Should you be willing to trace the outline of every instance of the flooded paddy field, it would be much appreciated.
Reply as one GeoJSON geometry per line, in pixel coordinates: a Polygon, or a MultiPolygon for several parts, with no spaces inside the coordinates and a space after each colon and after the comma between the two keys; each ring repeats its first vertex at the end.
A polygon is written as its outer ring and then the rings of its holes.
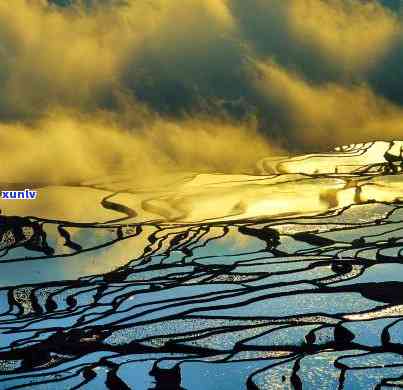
{"type": "Polygon", "coordinates": [[[331,153],[265,159],[257,162],[254,174],[238,175],[183,173],[167,176],[160,185],[142,187],[130,181],[130,175],[102,178],[72,186],[37,186],[38,195],[36,201],[0,201],[0,389],[183,389],[187,390],[292,389],[387,389],[403,387],[403,183],[401,142],[376,142],[341,147],[331,153]]]}

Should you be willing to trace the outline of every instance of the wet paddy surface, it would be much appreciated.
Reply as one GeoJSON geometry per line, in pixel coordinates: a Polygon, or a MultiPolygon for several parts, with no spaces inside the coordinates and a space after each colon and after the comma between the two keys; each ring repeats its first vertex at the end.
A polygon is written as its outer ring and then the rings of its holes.
{"type": "Polygon", "coordinates": [[[77,187],[38,187],[38,204],[21,205],[1,203],[0,244],[0,389],[218,389],[390,389],[403,387],[403,183],[399,153],[394,161],[395,143],[352,145],[330,155],[259,162],[256,175],[186,175],[159,190],[134,188],[126,179],[97,181],[77,187]]]}

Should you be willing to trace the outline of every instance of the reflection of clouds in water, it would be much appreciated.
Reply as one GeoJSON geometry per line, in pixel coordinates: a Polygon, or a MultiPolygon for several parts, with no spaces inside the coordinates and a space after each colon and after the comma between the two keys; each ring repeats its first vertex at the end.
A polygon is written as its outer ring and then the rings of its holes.
{"type": "MultiPolygon", "coordinates": [[[[80,384],[97,387],[99,383],[119,383],[121,388],[177,383],[190,390],[215,387],[242,388],[249,384],[279,383],[282,387],[299,381],[304,388],[315,388],[326,379],[333,388],[347,378],[352,387],[373,387],[401,371],[401,339],[402,289],[401,260],[403,251],[401,209],[399,201],[383,203],[401,190],[400,143],[346,145],[333,153],[261,160],[258,165],[262,176],[210,174],[170,176],[160,187],[140,186],[119,176],[99,179],[76,191],[69,187],[56,187],[56,194],[89,194],[87,202],[96,201],[99,223],[85,224],[73,220],[47,221],[37,217],[15,219],[9,227],[14,239],[0,258],[1,282],[5,286],[0,295],[0,320],[3,348],[0,352],[1,387],[48,382],[69,390],[80,384]],[[43,228],[42,241],[21,240],[17,227],[27,227],[33,220],[43,228]],[[375,189],[377,202],[365,202],[369,192],[375,189]],[[363,353],[367,370],[377,369],[376,377],[363,372],[363,353]],[[106,222],[105,208],[113,211],[112,222],[106,222]],[[281,200],[288,205],[288,216],[278,205],[281,200]],[[59,377],[47,376],[48,370],[59,370],[59,377]],[[344,375],[340,370],[340,361],[348,362],[344,375]],[[200,381],[207,371],[209,381],[200,381]],[[202,217],[211,218],[202,222],[196,219],[202,217]],[[316,161],[319,172],[312,171],[316,161]],[[115,195],[114,188],[124,191],[115,195]],[[235,215],[232,199],[237,206],[235,215]]],[[[69,207],[60,196],[60,215],[66,218],[69,207]]],[[[58,206],[50,211],[57,214],[58,206]]]]}
{"type": "MultiPolygon", "coordinates": [[[[257,176],[245,175],[203,174],[175,175],[167,176],[161,188],[157,186],[141,188],[138,183],[119,176],[102,179],[85,184],[89,187],[46,187],[39,190],[40,196],[36,202],[5,202],[2,214],[28,214],[47,222],[42,226],[47,239],[33,247],[28,241],[23,250],[11,251],[3,256],[3,262],[20,257],[43,257],[42,251],[49,247],[55,251],[54,256],[62,256],[57,260],[39,260],[30,266],[34,273],[41,273],[47,267],[45,274],[37,277],[51,280],[57,273],[59,278],[71,279],[90,273],[99,274],[111,271],[141,256],[146,247],[154,243],[149,239],[151,232],[155,231],[155,240],[159,240],[169,224],[176,223],[178,227],[171,227],[169,236],[160,242],[159,252],[163,254],[167,249],[180,251],[182,242],[190,243],[199,239],[198,226],[212,223],[218,226],[203,233],[212,243],[205,248],[210,248],[211,253],[227,253],[246,250],[251,252],[256,244],[256,252],[265,248],[258,232],[253,229],[247,229],[240,235],[237,230],[223,228],[222,224],[239,221],[257,221],[268,218],[281,219],[287,217],[306,217],[329,211],[334,215],[342,208],[371,201],[376,202],[394,202],[403,197],[401,175],[383,175],[392,163],[399,169],[401,162],[401,143],[378,142],[374,143],[342,146],[332,153],[260,160],[257,167],[262,175],[257,176]],[[142,223],[142,228],[136,225],[124,227],[121,223],[128,225],[142,223]],[[136,235],[129,239],[123,239],[128,235],[136,235]],[[265,169],[271,176],[263,175],[265,169]],[[114,193],[114,187],[122,191],[114,193]],[[129,189],[135,184],[135,191],[129,189]]],[[[278,239],[273,235],[265,245],[273,244],[278,239]]],[[[11,271],[14,266],[6,265],[11,271]]],[[[298,245],[292,239],[292,246],[298,245]]],[[[269,237],[273,232],[267,231],[269,237]]]]}
{"type": "Polygon", "coordinates": [[[156,229],[151,227],[144,227],[142,234],[136,235],[135,229],[127,229],[127,235],[118,237],[117,228],[64,228],[70,233],[70,239],[76,244],[80,245],[81,249],[72,249],[65,246],[66,239],[59,234],[57,225],[47,223],[44,229],[47,235],[47,243],[55,251],[51,258],[46,257],[43,253],[21,248],[10,250],[8,254],[1,257],[0,263],[2,271],[1,284],[34,283],[76,279],[91,274],[95,275],[110,272],[130,262],[135,260],[143,254],[144,249],[148,244],[148,237],[156,229]],[[23,276],[19,271],[22,265],[26,271],[23,276]]]}
{"type": "MultiPolygon", "coordinates": [[[[194,379],[208,371],[217,380],[202,384],[208,388],[218,383],[243,386],[249,378],[254,383],[263,383],[272,376],[278,379],[278,368],[287,362],[291,366],[282,372],[281,384],[293,382],[296,373],[305,387],[321,382],[333,372],[335,384],[341,376],[333,356],[349,360],[348,375],[355,375],[355,366],[360,367],[360,354],[367,353],[366,365],[371,369],[385,363],[398,364],[401,359],[399,353],[388,355],[384,332],[396,339],[400,331],[393,322],[401,318],[399,257],[396,252],[387,259],[370,260],[370,256],[363,258],[363,248],[378,255],[384,248],[385,234],[398,234],[401,223],[394,220],[394,214],[400,212],[399,205],[373,204],[354,206],[335,214],[254,223],[247,220],[236,223],[181,225],[163,224],[158,228],[145,228],[140,234],[127,239],[148,249],[139,259],[112,272],[96,275],[97,271],[89,262],[87,269],[78,267],[74,259],[90,262],[89,254],[79,253],[60,264],[69,264],[72,269],[63,269],[65,276],[79,270],[91,273],[78,281],[61,281],[55,285],[42,284],[11,289],[9,294],[1,297],[5,311],[9,296],[14,308],[22,308],[24,315],[7,314],[7,321],[13,323],[14,330],[6,334],[13,340],[20,340],[33,330],[28,345],[16,343],[11,351],[5,338],[4,360],[24,361],[23,376],[14,377],[22,385],[33,371],[42,373],[44,369],[34,362],[32,367],[25,364],[31,353],[39,353],[44,343],[50,354],[43,354],[42,359],[51,369],[68,370],[69,375],[49,379],[68,389],[85,380],[95,387],[103,372],[131,387],[160,378],[153,366],[193,390],[198,388],[194,379]],[[111,366],[94,357],[94,352],[114,355],[111,366]],[[90,379],[82,377],[79,366],[94,373],[90,379]],[[317,361],[311,357],[322,358],[319,371],[317,361]],[[84,353],[83,367],[77,364],[84,353]],[[135,365],[136,375],[128,374],[135,365]],[[237,241],[236,235],[248,237],[237,241]],[[179,363],[178,370],[169,369],[179,363]],[[279,232],[275,239],[273,228],[279,232]]],[[[117,233],[115,228],[67,227],[71,240],[84,247],[107,241],[116,234],[121,237],[137,232],[131,227],[117,233]]],[[[113,251],[113,246],[100,251],[105,259],[126,259],[135,252],[122,241],[114,243],[120,247],[113,251]]],[[[351,383],[373,383],[358,371],[351,383]]],[[[388,366],[378,369],[377,381],[388,377],[388,366]]],[[[0,363],[0,369],[12,377],[14,366],[0,363]]],[[[51,272],[59,260],[50,258],[46,269],[51,272]]],[[[390,242],[388,248],[401,247],[402,243],[390,242]]],[[[41,384],[48,379],[40,375],[35,377],[41,384]]],[[[12,380],[7,374],[1,381],[5,384],[12,380]]]]}
{"type": "Polygon", "coordinates": [[[77,223],[157,223],[196,223],[230,221],[255,218],[310,215],[368,201],[391,202],[402,198],[402,170],[401,141],[388,142],[378,142],[343,146],[330,153],[315,154],[292,157],[266,158],[259,161],[256,166],[259,175],[193,174],[173,174],[165,177],[161,184],[140,183],[127,176],[112,176],[86,183],[85,187],[51,186],[39,190],[39,198],[33,202],[0,202],[4,214],[26,214],[41,218],[61,221],[68,220],[77,223]]]}
{"type": "Polygon", "coordinates": [[[71,219],[77,222],[96,222],[115,218],[118,214],[112,211],[105,209],[100,209],[99,205],[101,201],[108,193],[104,191],[95,191],[90,189],[75,187],[61,187],[56,186],[52,187],[46,187],[38,188],[38,198],[34,201],[14,201],[10,202],[0,199],[0,208],[3,214],[12,215],[30,215],[41,216],[51,219],[71,219]]]}

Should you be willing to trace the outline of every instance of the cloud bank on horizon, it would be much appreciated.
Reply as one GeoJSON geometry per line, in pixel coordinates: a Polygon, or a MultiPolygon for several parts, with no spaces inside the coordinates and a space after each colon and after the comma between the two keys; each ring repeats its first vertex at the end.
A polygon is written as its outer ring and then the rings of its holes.
{"type": "Polygon", "coordinates": [[[52,181],[81,180],[90,176],[107,174],[118,169],[127,169],[142,175],[159,173],[162,167],[196,170],[237,171],[259,158],[283,149],[301,150],[326,148],[338,144],[376,139],[399,139],[403,133],[403,19],[398,6],[391,1],[334,0],[189,0],[182,2],[167,0],[88,0],[64,2],[60,0],[16,0],[0,3],[0,152],[11,168],[0,174],[0,181],[38,180],[44,177],[52,181]]]}

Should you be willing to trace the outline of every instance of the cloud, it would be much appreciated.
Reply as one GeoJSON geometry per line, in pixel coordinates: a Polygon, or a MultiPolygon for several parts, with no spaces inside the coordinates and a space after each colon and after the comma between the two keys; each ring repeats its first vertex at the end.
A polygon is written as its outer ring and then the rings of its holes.
{"type": "Polygon", "coordinates": [[[0,101],[0,112],[5,117],[24,117],[42,114],[51,106],[60,105],[86,110],[107,106],[114,100],[114,91],[135,87],[140,79],[145,83],[147,77],[141,70],[142,65],[156,64],[167,79],[181,77],[180,70],[192,57],[197,57],[199,71],[208,64],[208,56],[222,34],[232,29],[232,17],[222,0],[189,0],[186,5],[164,1],[131,1],[127,3],[108,2],[88,9],[80,5],[60,8],[38,0],[17,0],[11,4],[0,4],[0,77],[3,86],[0,101]]]}
{"type": "Polygon", "coordinates": [[[63,105],[80,107],[84,109],[91,105],[94,98],[97,103],[101,95],[111,88],[114,81],[118,65],[119,40],[105,29],[105,23],[113,20],[103,20],[103,15],[90,17],[68,10],[64,11],[53,9],[38,1],[17,0],[11,5],[3,2],[0,6],[0,58],[1,68],[0,73],[3,87],[0,99],[0,112],[5,118],[30,117],[44,112],[52,105],[63,105]],[[117,44],[112,51],[112,43],[117,44]]]}
{"type": "Polygon", "coordinates": [[[399,15],[376,1],[346,0],[190,0],[183,2],[164,0],[123,0],[74,1],[72,5],[62,7],[46,0],[17,0],[0,4],[0,151],[12,167],[0,174],[0,180],[31,180],[44,176],[53,181],[78,181],[93,175],[107,174],[117,169],[127,169],[133,172],[160,172],[160,167],[189,170],[220,170],[231,172],[253,164],[254,159],[283,147],[302,150],[376,138],[395,138],[401,135],[403,80],[387,70],[398,71],[403,55],[402,22],[399,15]]]}
{"type": "Polygon", "coordinates": [[[308,147],[313,145],[317,147],[348,143],[359,140],[364,141],[369,141],[377,139],[399,139],[403,133],[403,109],[375,94],[367,85],[346,85],[329,82],[329,83],[317,85],[309,82],[296,73],[288,71],[272,62],[256,63],[255,88],[262,97],[278,116],[273,119],[279,122],[282,127],[290,129],[292,133],[291,137],[296,140],[297,144],[308,147]]]}
{"type": "Polygon", "coordinates": [[[171,120],[157,116],[151,117],[138,111],[121,114],[124,119],[118,120],[108,113],[86,114],[77,115],[70,112],[52,112],[47,116],[30,124],[0,124],[0,152],[3,160],[8,162],[7,169],[0,172],[0,182],[53,183],[78,183],[91,178],[126,172],[143,184],[151,184],[158,185],[158,177],[173,170],[205,172],[205,171],[232,172],[253,168],[253,163],[258,159],[280,150],[272,146],[257,132],[253,123],[239,123],[200,117],[191,117],[178,120],[171,120]],[[136,127],[127,128],[121,127],[125,123],[136,123],[136,127]]]}
{"type": "Polygon", "coordinates": [[[363,72],[377,65],[390,50],[401,32],[401,27],[395,14],[374,1],[340,0],[319,1],[315,0],[294,0],[289,2],[287,12],[290,35],[301,45],[313,47],[315,51],[323,55],[326,60],[333,63],[337,62],[344,72],[363,72]]]}
{"type": "Polygon", "coordinates": [[[328,79],[336,80],[360,76],[380,63],[389,53],[401,33],[401,24],[396,14],[374,1],[344,0],[251,0],[247,2],[240,0],[231,0],[231,9],[238,22],[239,28],[243,36],[261,57],[274,57],[277,63],[287,67],[292,67],[303,73],[312,80],[321,81],[328,79]]]}

